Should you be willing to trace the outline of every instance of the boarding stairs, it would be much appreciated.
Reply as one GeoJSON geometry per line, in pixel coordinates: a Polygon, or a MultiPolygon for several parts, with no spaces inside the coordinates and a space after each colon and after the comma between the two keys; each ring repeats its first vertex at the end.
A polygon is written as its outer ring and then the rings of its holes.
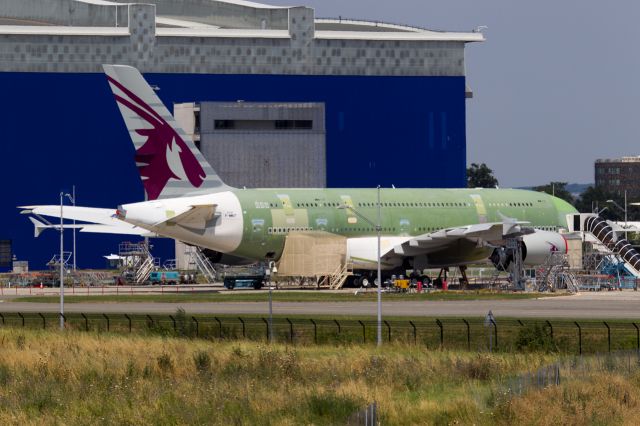
{"type": "Polygon", "coordinates": [[[628,240],[619,237],[606,220],[596,215],[587,217],[584,223],[584,230],[589,233],[599,241],[610,252],[616,255],[625,262],[627,271],[636,278],[640,277],[640,253],[632,247],[628,240]]]}
{"type": "Polygon", "coordinates": [[[155,265],[153,257],[147,257],[138,268],[135,273],[135,283],[139,284],[143,283],[148,280],[149,277],[154,268],[155,265]]]}
{"type": "Polygon", "coordinates": [[[329,284],[330,289],[335,290],[342,288],[349,276],[353,275],[353,266],[351,262],[346,262],[339,265],[333,273],[329,275],[324,277],[323,282],[329,284]]]}
{"type": "Polygon", "coordinates": [[[159,262],[152,255],[146,242],[132,243],[134,242],[124,242],[119,245],[119,254],[124,260],[124,265],[125,269],[132,272],[133,281],[137,284],[141,284],[148,281],[151,272],[155,269],[159,267],[159,262]]]}
{"type": "Polygon", "coordinates": [[[203,249],[196,246],[191,246],[188,252],[189,253],[191,260],[190,264],[194,264],[197,269],[201,273],[206,277],[208,282],[211,283],[215,282],[217,276],[217,272],[213,264],[210,260],[204,253],[203,249]]]}

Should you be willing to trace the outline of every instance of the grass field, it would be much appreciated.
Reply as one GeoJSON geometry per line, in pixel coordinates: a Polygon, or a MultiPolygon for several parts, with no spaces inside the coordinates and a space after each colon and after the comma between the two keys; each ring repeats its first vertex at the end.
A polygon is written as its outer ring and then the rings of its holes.
{"type": "Polygon", "coordinates": [[[303,347],[237,342],[214,342],[176,338],[8,329],[0,329],[0,424],[151,424],[322,425],[345,424],[353,413],[373,401],[378,401],[382,425],[447,424],[509,425],[514,424],[633,424],[639,413],[638,374],[597,373],[574,379],[567,377],[561,386],[527,392],[522,396],[510,396],[498,391],[504,379],[555,361],[555,356],[536,353],[515,355],[425,350],[415,346],[389,345],[379,350],[371,347],[326,345],[303,347]]]}
{"type": "MultiPolygon", "coordinates": [[[[140,294],[120,295],[97,295],[81,296],[65,295],[65,303],[91,302],[95,303],[116,302],[164,302],[168,303],[191,302],[266,302],[269,296],[267,292],[245,291],[226,291],[219,293],[171,293],[144,295],[140,294]]],[[[453,300],[493,300],[516,299],[527,299],[543,297],[553,297],[546,293],[512,293],[481,291],[439,291],[428,293],[384,293],[385,301],[453,300]]],[[[375,301],[377,296],[374,291],[364,292],[352,292],[346,293],[293,291],[279,290],[273,292],[273,300],[281,302],[332,302],[375,301]]],[[[30,296],[12,299],[12,301],[42,303],[54,303],[60,300],[58,296],[30,296]]]]}

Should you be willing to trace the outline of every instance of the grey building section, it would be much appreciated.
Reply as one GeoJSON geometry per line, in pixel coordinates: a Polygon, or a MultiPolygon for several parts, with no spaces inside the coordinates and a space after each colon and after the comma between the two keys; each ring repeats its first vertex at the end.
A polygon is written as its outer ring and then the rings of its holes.
{"type": "MultiPolygon", "coordinates": [[[[178,123],[195,142],[205,157],[223,180],[229,185],[236,187],[326,187],[326,149],[325,108],[323,103],[265,103],[243,102],[204,102],[200,103],[184,103],[174,105],[174,115],[178,123]]],[[[178,269],[186,270],[195,269],[195,249],[176,240],[175,247],[176,264],[178,269]]]]}
{"type": "Polygon", "coordinates": [[[227,184],[237,187],[326,187],[326,140],[324,103],[260,103],[238,102],[205,102],[200,104],[181,104],[174,107],[175,114],[187,133],[191,133],[204,156],[227,184]]]}
{"type": "Polygon", "coordinates": [[[373,23],[335,20],[316,20],[313,9],[305,7],[274,7],[241,1],[201,0],[153,0],[143,3],[132,3],[95,0],[4,0],[0,13],[0,23],[22,22],[22,25],[0,25],[0,71],[45,72],[100,72],[102,63],[116,63],[136,66],[143,72],[232,74],[459,76],[464,76],[464,47],[466,43],[485,40],[480,33],[452,33],[373,23]]]}

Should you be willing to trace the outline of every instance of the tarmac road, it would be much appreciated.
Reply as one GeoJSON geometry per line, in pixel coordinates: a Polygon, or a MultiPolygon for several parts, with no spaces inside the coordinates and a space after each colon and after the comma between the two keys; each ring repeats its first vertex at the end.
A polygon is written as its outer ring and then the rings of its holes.
{"type": "MultiPolygon", "coordinates": [[[[520,300],[433,301],[383,302],[383,314],[388,316],[471,317],[484,316],[490,309],[496,317],[536,318],[547,318],[640,319],[640,292],[625,291],[623,292],[608,292],[586,293],[570,296],[520,300]]],[[[65,305],[65,312],[102,313],[112,313],[171,314],[181,307],[189,314],[249,314],[268,315],[268,305],[264,302],[233,302],[179,303],[135,302],[131,303],[109,302],[107,303],[70,303],[65,305]]],[[[376,302],[274,302],[274,313],[284,315],[327,315],[332,316],[355,315],[376,315],[376,302]]],[[[58,303],[44,303],[12,302],[10,298],[0,299],[0,312],[58,312],[59,307],[58,303]]]]}

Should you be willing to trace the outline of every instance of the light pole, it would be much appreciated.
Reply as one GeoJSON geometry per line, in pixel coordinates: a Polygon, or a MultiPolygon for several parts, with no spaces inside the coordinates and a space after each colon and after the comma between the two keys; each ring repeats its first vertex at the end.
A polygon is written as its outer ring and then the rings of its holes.
{"type": "Polygon", "coordinates": [[[269,278],[269,283],[268,281],[269,287],[269,342],[273,344],[273,320],[272,297],[272,274],[277,273],[277,269],[273,260],[268,263],[268,270],[267,270],[269,278]]]}
{"type": "Polygon", "coordinates": [[[60,276],[60,329],[64,331],[64,266],[63,262],[64,256],[64,235],[63,214],[64,192],[60,192],[60,256],[59,260],[60,276]]]}
{"type": "Polygon", "coordinates": [[[382,314],[381,283],[382,285],[381,276],[381,229],[382,231],[381,221],[380,185],[377,188],[377,223],[375,223],[359,212],[354,207],[344,204],[339,206],[338,209],[349,209],[356,215],[371,225],[376,229],[377,237],[377,346],[382,346],[382,314]]]}
{"type": "MultiPolygon", "coordinates": [[[[73,235],[73,270],[75,273],[77,267],[76,262],[76,229],[75,224],[76,226],[76,221],[77,220],[73,219],[73,231],[72,229],[73,235]]],[[[70,199],[72,203],[72,204],[75,208],[76,202],[76,200],[75,185],[73,185],[72,189],[72,193],[70,197],[68,193],[67,195],[70,199]]]]}
{"type": "Polygon", "coordinates": [[[618,208],[624,212],[624,216],[625,226],[624,225],[625,231],[625,240],[627,240],[627,190],[625,190],[624,193],[624,208],[619,205],[616,201],[612,199],[606,200],[606,202],[614,205],[618,208]]]}
{"type": "MultiPolygon", "coordinates": [[[[60,257],[59,261],[60,273],[60,329],[64,330],[65,326],[64,322],[64,215],[63,211],[64,201],[64,197],[68,197],[75,206],[75,200],[72,195],[60,191],[60,257]]],[[[74,270],[75,268],[75,227],[74,229],[74,270]]]]}

